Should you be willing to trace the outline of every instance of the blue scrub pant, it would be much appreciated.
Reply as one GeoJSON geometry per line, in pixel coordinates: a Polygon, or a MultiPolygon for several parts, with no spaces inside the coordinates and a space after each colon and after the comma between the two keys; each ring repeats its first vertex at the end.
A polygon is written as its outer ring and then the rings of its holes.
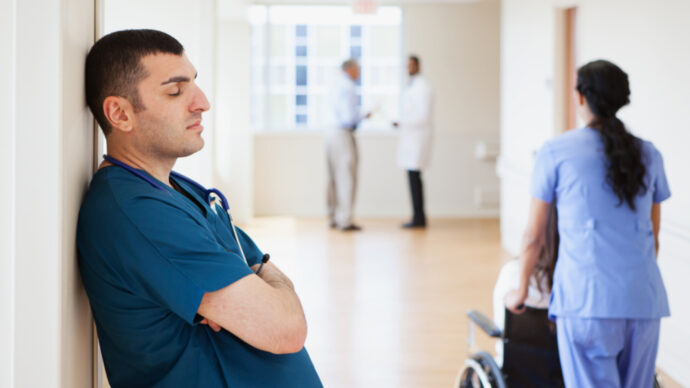
{"type": "Polygon", "coordinates": [[[653,387],[655,366],[660,328],[660,319],[590,319],[566,317],[557,317],[557,335],[560,359],[566,387],[580,387],[603,388],[624,387],[629,388],[636,387],[646,388],[653,387]]]}

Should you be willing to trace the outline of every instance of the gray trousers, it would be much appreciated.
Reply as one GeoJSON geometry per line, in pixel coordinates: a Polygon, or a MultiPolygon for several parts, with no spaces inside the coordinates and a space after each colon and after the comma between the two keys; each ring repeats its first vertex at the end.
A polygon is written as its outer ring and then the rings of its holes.
{"type": "Polygon", "coordinates": [[[346,129],[337,128],[328,130],[326,134],[326,150],[328,166],[328,209],[330,222],[341,228],[346,227],[352,224],[352,216],[357,179],[358,151],[353,131],[346,129]]]}

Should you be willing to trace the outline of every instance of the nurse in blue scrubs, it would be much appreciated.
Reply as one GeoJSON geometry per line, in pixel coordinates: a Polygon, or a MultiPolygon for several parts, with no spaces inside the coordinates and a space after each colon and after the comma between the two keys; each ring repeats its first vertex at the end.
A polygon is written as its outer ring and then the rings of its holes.
{"type": "Polygon", "coordinates": [[[559,217],[558,226],[561,239],[549,310],[550,316],[556,321],[559,350],[565,382],[567,387],[652,387],[661,318],[670,315],[666,292],[656,260],[660,219],[660,203],[671,196],[660,153],[651,143],[633,136],[616,116],[619,109],[628,104],[630,91],[627,74],[614,64],[600,59],[578,69],[576,88],[579,114],[587,124],[584,128],[573,129],[546,142],[537,154],[531,184],[531,205],[528,224],[523,238],[520,287],[505,295],[506,307],[519,314],[526,297],[530,276],[534,269],[538,252],[544,242],[544,232],[550,203],[555,201],[559,217]]]}

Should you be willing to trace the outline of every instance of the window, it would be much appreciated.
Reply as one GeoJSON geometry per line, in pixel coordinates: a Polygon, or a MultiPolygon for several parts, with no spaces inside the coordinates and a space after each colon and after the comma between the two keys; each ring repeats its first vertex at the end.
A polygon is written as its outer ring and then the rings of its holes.
{"type": "Polygon", "coordinates": [[[362,48],[363,47],[354,45],[350,47],[350,57],[353,58],[360,60],[362,55],[362,48]]]}
{"type": "Polygon", "coordinates": [[[296,80],[295,85],[298,86],[307,86],[307,66],[302,65],[298,65],[297,67],[296,65],[296,74],[295,78],[296,80]]]}
{"type": "Polygon", "coordinates": [[[405,57],[401,50],[401,26],[402,14],[399,7],[378,7],[376,13],[360,15],[353,13],[349,6],[296,6],[268,5],[250,7],[250,19],[252,27],[252,88],[251,105],[252,125],[258,130],[326,129],[331,122],[330,91],[343,61],[349,58],[358,58],[361,68],[361,77],[357,84],[360,104],[363,111],[374,111],[373,118],[362,123],[363,128],[387,128],[391,120],[397,117],[399,108],[399,95],[402,82],[405,57]]]}
{"type": "Polygon", "coordinates": [[[296,56],[299,57],[306,57],[307,55],[307,46],[296,46],[296,56]]]}

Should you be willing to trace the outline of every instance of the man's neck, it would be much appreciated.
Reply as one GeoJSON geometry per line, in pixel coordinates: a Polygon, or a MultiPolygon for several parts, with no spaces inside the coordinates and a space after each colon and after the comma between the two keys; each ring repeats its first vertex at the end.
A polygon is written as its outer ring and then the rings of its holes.
{"type": "MultiPolygon", "coordinates": [[[[157,158],[147,157],[143,157],[137,153],[121,151],[108,148],[108,155],[133,168],[143,170],[167,186],[172,187],[170,181],[170,174],[175,163],[176,159],[166,160],[161,160],[157,158]]],[[[106,161],[99,167],[104,167],[110,164],[106,161]]]]}

